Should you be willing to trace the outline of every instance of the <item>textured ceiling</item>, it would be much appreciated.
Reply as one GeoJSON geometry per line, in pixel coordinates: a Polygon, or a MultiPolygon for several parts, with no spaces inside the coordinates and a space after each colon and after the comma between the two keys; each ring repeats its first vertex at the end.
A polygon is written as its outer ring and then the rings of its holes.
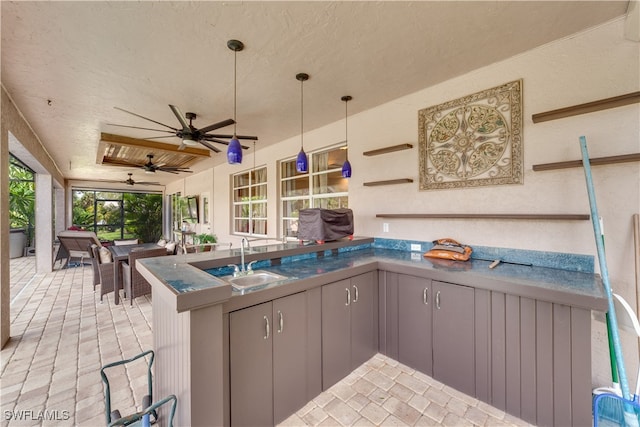
{"type": "MultiPolygon", "coordinates": [[[[349,107],[350,115],[614,18],[626,13],[627,1],[556,1],[336,2],[237,2],[17,2],[1,1],[1,82],[44,144],[64,175],[71,179],[124,179],[130,170],[136,180],[139,170],[99,165],[101,132],[139,138],[156,137],[159,133],[112,126],[108,123],[154,128],[159,126],[113,108],[122,108],[179,128],[168,103],[199,115],[194,124],[198,128],[233,117],[233,52],[226,47],[227,40],[234,38],[244,42],[245,49],[237,54],[238,133],[259,136],[259,148],[300,133],[300,84],[294,76],[303,71],[311,76],[305,84],[305,132],[342,118],[341,95],[353,95],[349,107]]],[[[224,152],[192,166],[196,170],[225,161],[224,152]]],[[[153,180],[170,183],[177,175],[156,173],[153,180]]],[[[179,146],[177,137],[159,140],[179,146]]],[[[232,126],[221,131],[232,132],[232,126]]]]}

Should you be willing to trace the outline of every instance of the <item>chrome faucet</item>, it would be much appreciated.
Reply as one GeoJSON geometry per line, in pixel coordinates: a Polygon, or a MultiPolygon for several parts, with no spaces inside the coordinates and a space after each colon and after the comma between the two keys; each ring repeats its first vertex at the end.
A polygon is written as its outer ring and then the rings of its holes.
{"type": "Polygon", "coordinates": [[[250,246],[249,242],[246,238],[242,238],[241,245],[241,262],[239,266],[234,264],[229,264],[228,266],[234,269],[233,273],[233,277],[241,276],[251,274],[253,273],[253,265],[257,260],[252,261],[245,267],[245,243],[248,250],[250,250],[250,246]]]}
{"type": "Polygon", "coordinates": [[[245,260],[245,244],[247,245],[247,249],[251,250],[250,249],[250,245],[249,242],[246,238],[242,238],[241,243],[241,272],[246,275],[245,260]]]}

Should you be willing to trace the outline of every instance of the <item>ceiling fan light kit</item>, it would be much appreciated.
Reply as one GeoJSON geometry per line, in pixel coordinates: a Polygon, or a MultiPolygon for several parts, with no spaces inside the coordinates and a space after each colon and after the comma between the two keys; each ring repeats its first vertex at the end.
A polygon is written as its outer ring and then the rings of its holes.
{"type": "MultiPolygon", "coordinates": [[[[184,136],[183,134],[182,144],[186,146],[198,146],[199,142],[198,141],[193,139],[193,135],[191,134],[185,134],[184,136]]],[[[191,112],[187,112],[185,116],[189,121],[189,127],[191,130],[195,130],[195,129],[192,124],[192,120],[196,119],[197,115],[196,114],[191,112]]]]}
{"type": "Polygon", "coordinates": [[[304,150],[303,141],[304,128],[303,125],[304,112],[303,95],[303,82],[309,79],[309,75],[305,73],[299,73],[296,75],[296,79],[301,82],[301,141],[301,147],[300,151],[297,156],[296,161],[296,168],[297,172],[302,173],[308,172],[308,158],[304,150]]]}
{"type": "Polygon", "coordinates": [[[342,97],[341,100],[345,102],[345,153],[346,159],[342,167],[342,178],[350,178],[352,174],[352,170],[351,165],[348,159],[348,139],[347,116],[348,118],[347,109],[348,101],[352,100],[352,97],[347,95],[342,97]]]}

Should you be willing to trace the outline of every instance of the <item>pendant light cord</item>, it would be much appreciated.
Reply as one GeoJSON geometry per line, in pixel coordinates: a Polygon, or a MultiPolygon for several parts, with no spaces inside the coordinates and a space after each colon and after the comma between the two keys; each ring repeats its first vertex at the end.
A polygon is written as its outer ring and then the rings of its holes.
{"type": "Polygon", "coordinates": [[[348,118],[347,120],[348,115],[347,108],[348,104],[348,100],[345,100],[345,138],[346,156],[346,160],[348,160],[348,118]]]}
{"type": "Polygon", "coordinates": [[[234,50],[234,138],[236,134],[237,110],[237,50],[234,50]]]}
{"type": "Polygon", "coordinates": [[[303,110],[303,88],[304,80],[300,79],[301,85],[301,147],[302,151],[304,149],[303,142],[303,117],[304,117],[303,110]]]}

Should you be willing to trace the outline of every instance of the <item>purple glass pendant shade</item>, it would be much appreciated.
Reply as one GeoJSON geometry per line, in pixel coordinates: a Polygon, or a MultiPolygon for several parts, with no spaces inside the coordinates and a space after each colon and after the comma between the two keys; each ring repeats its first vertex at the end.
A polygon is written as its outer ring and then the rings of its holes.
{"type": "Polygon", "coordinates": [[[306,153],[305,153],[303,148],[301,148],[301,149],[297,156],[296,163],[296,168],[297,172],[302,173],[306,173],[308,170],[308,159],[306,153]]]}
{"type": "Polygon", "coordinates": [[[228,147],[227,154],[228,164],[240,164],[242,161],[242,148],[240,143],[235,134],[230,141],[228,147]]]}
{"type": "Polygon", "coordinates": [[[345,178],[350,178],[352,173],[351,165],[349,161],[347,160],[346,160],[343,165],[342,168],[342,177],[345,178]]]}

